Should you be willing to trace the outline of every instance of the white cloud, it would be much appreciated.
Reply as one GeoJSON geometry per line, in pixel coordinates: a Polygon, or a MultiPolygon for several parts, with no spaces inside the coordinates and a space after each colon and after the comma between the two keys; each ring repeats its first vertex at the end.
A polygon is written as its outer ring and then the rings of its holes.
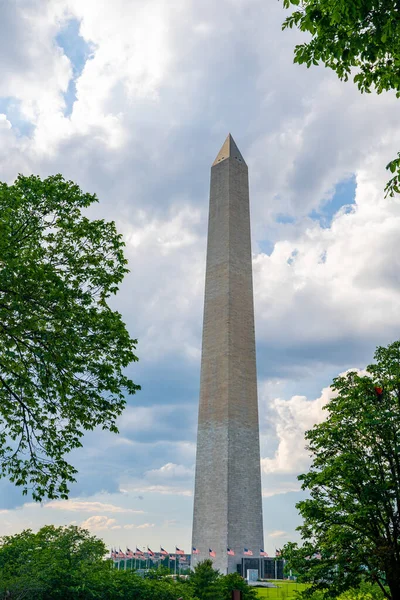
{"type": "MultiPolygon", "coordinates": [[[[262,470],[265,474],[282,473],[291,473],[300,474],[309,464],[309,454],[304,447],[306,443],[304,437],[305,431],[311,428],[314,424],[319,423],[326,417],[326,412],[322,409],[334,394],[331,388],[324,388],[320,397],[315,400],[309,400],[305,397],[299,396],[293,396],[290,400],[276,399],[271,403],[270,407],[279,443],[277,450],[272,458],[267,457],[261,459],[262,470]]],[[[296,491],[296,487],[289,483],[287,491],[296,491]]],[[[301,488],[299,484],[297,490],[301,488]]],[[[268,488],[264,491],[268,493],[268,488]]]]}
{"type": "Polygon", "coordinates": [[[122,527],[126,530],[139,529],[146,529],[155,527],[155,524],[153,523],[145,523],[140,525],[132,524],[127,524],[122,527]]]}
{"type": "Polygon", "coordinates": [[[95,501],[81,501],[70,499],[66,500],[58,500],[47,502],[43,507],[58,510],[64,510],[76,512],[96,512],[101,511],[109,513],[133,513],[142,514],[144,511],[117,506],[112,504],[95,501]]]}
{"type": "MultiPolygon", "coordinates": [[[[281,494],[283,494],[300,491],[301,487],[299,483],[294,480],[285,482],[279,482],[274,481],[270,478],[266,479],[264,476],[264,481],[262,494],[263,498],[267,498],[281,494]]],[[[266,459],[262,459],[262,463],[266,459]]]]}
{"type": "Polygon", "coordinates": [[[163,526],[168,528],[170,527],[174,527],[178,525],[179,521],[176,519],[169,519],[164,521],[163,526]]]}
{"type": "Polygon", "coordinates": [[[268,537],[273,538],[282,537],[286,537],[286,535],[287,535],[285,531],[277,530],[278,531],[273,531],[269,533],[268,532],[268,537]]]}
{"type": "MultiPolygon", "coordinates": [[[[268,476],[289,474],[298,475],[308,468],[311,462],[310,454],[306,449],[305,432],[315,425],[324,421],[328,414],[324,407],[338,394],[330,387],[325,387],[318,398],[311,400],[304,396],[294,396],[287,400],[278,398],[268,401],[268,398],[264,400],[270,419],[270,424],[275,431],[278,442],[278,446],[273,457],[266,457],[261,459],[261,466],[263,474],[268,476]]],[[[263,497],[268,497],[280,493],[296,492],[300,490],[300,483],[294,480],[284,481],[279,478],[277,480],[265,478],[264,483],[263,497]]],[[[366,375],[367,371],[355,368],[337,375],[344,375],[350,371],[355,371],[360,375],[366,375]]]]}
{"type": "Polygon", "coordinates": [[[143,524],[139,525],[138,524],[137,529],[146,529],[155,527],[155,524],[153,523],[145,523],[143,524]]]}
{"type": "Polygon", "coordinates": [[[400,203],[396,201],[382,202],[379,188],[366,181],[366,173],[357,176],[357,204],[351,213],[338,212],[329,229],[312,223],[293,240],[283,240],[277,243],[271,256],[260,254],[254,260],[256,298],[259,331],[262,337],[270,338],[279,346],[293,347],[299,344],[309,345],[313,343],[326,344],[352,337],[376,338],[376,330],[390,334],[394,323],[400,324],[400,317],[394,308],[400,299],[400,290],[395,272],[400,266],[399,258],[395,250],[400,223],[400,203]]]}
{"type": "Polygon", "coordinates": [[[189,497],[193,495],[193,490],[177,486],[159,485],[141,485],[137,486],[133,486],[130,491],[136,492],[152,494],[170,495],[185,496],[189,497]]]}
{"type": "MultiPolygon", "coordinates": [[[[303,386],[305,377],[320,389],[331,382],[324,375],[367,362],[376,343],[389,343],[400,326],[400,259],[397,250],[400,225],[399,202],[383,198],[386,162],[396,155],[399,140],[398,101],[390,94],[361,96],[353,84],[341,85],[327,69],[307,69],[292,64],[293,46],[303,38],[297,31],[281,33],[282,7],[255,0],[149,2],[56,0],[46,3],[26,0],[9,4],[0,24],[0,52],[3,56],[0,74],[0,180],[12,181],[18,172],[46,174],[60,172],[100,197],[90,216],[115,220],[126,241],[130,271],[112,305],[120,311],[133,336],[139,338],[139,365],[132,366],[132,375],[145,371],[151,375],[120,420],[120,437],[101,434],[76,455],[82,483],[99,492],[111,484],[130,493],[145,494],[145,501],[157,503],[161,493],[165,517],[178,503],[189,506],[192,493],[199,364],[210,165],[230,128],[249,164],[254,248],[275,245],[270,256],[260,252],[254,256],[254,281],[261,398],[265,379],[283,382],[277,399],[262,400],[264,501],[279,493],[289,503],[289,493],[299,490],[295,475],[308,466],[303,431],[322,419],[328,387],[318,399],[303,386]],[[56,42],[55,37],[70,17],[80,20],[80,34],[94,49],[76,82],[76,100],[70,117],[64,117],[64,95],[73,74],[73,65],[56,42]],[[352,212],[339,211],[327,227],[307,216],[330,198],[337,183],[352,174],[356,175],[357,193],[352,212]],[[33,135],[20,135],[3,97],[13,98],[21,116],[35,127],[33,135]],[[294,218],[292,225],[275,222],[278,212],[294,218]],[[185,401],[175,398],[178,388],[185,401]],[[292,389],[285,397],[286,383],[292,389]]],[[[95,514],[85,521],[121,536],[137,526],[117,523],[109,515],[136,512],[92,497],[92,501],[49,502],[40,515],[62,521],[62,510],[95,514]]],[[[25,504],[15,519],[30,526],[31,512],[32,504],[25,504]]],[[[182,529],[190,530],[189,516],[182,529]]]]}
{"type": "Polygon", "coordinates": [[[116,519],[110,518],[106,516],[96,515],[90,517],[82,522],[81,525],[82,528],[88,529],[91,531],[103,531],[103,530],[119,528],[116,524],[116,519]]]}
{"type": "Polygon", "coordinates": [[[129,523],[123,525],[117,524],[116,519],[108,517],[104,515],[97,515],[90,517],[81,523],[81,527],[94,531],[115,530],[119,530],[146,529],[155,527],[155,524],[147,522],[139,525],[129,523]]]}
{"type": "Polygon", "coordinates": [[[158,469],[154,469],[150,470],[145,473],[146,477],[153,479],[171,479],[192,478],[194,475],[194,466],[189,468],[183,465],[174,464],[170,462],[164,465],[158,469]]]}

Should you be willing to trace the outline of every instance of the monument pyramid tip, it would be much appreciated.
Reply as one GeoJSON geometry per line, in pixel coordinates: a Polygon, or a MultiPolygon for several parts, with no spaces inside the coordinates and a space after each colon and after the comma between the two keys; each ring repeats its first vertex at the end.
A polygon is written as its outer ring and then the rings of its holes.
{"type": "Polygon", "coordinates": [[[236,144],[230,132],[228,135],[223,144],[217,156],[212,165],[213,166],[219,163],[228,158],[235,158],[240,162],[246,164],[243,157],[236,144]]]}

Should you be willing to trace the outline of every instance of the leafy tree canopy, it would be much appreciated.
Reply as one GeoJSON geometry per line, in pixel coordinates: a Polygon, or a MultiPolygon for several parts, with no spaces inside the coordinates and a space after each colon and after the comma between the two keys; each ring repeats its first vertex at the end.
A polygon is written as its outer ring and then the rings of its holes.
{"type": "Polygon", "coordinates": [[[84,432],[99,426],[117,433],[115,422],[125,406],[125,394],[133,394],[139,388],[123,374],[123,369],[137,359],[134,353],[136,340],[131,339],[119,313],[110,309],[107,299],[114,294],[127,271],[123,250],[124,244],[113,223],[102,220],[89,220],[81,211],[97,201],[96,196],[82,192],[78,186],[58,175],[42,180],[36,176],[25,177],[20,175],[12,186],[0,182],[0,476],[7,476],[26,493],[31,488],[34,499],[68,497],[68,483],[74,481],[75,468],[64,460],[67,453],[80,446],[84,432]]]}
{"type": "Polygon", "coordinates": [[[29,530],[13,536],[7,536],[0,539],[0,600],[163,600],[192,600],[190,587],[168,578],[161,580],[143,579],[131,571],[123,571],[115,569],[111,561],[104,559],[106,552],[104,543],[84,530],[74,526],[64,527],[45,526],[36,534],[29,530]]]}
{"type": "Polygon", "coordinates": [[[333,596],[364,581],[376,583],[387,598],[399,600],[400,594],[400,341],[385,347],[378,347],[375,354],[376,363],[368,366],[366,376],[351,372],[334,380],[333,387],[337,394],[326,407],[328,414],[327,420],[305,433],[313,460],[309,473],[299,476],[303,489],[311,496],[297,505],[304,522],[299,529],[304,542],[302,548],[289,542],[283,552],[291,567],[301,574],[301,579],[313,583],[306,594],[311,595],[314,590],[323,590],[326,596],[333,596]]]}
{"type": "Polygon", "coordinates": [[[106,550],[104,543],[100,540],[93,537],[86,531],[74,526],[65,528],[59,527],[45,526],[36,535],[30,530],[26,530],[19,534],[2,537],[0,543],[0,598],[20,599],[25,598],[36,598],[40,600],[45,598],[64,599],[73,598],[73,593],[86,582],[89,571],[92,581],[96,580],[101,573],[110,569],[109,564],[103,560],[106,550]]]}
{"type": "Polygon", "coordinates": [[[245,580],[237,573],[232,573],[222,577],[219,582],[220,596],[220,600],[231,600],[232,596],[232,591],[237,590],[241,591],[242,600],[256,600],[258,597],[257,591],[253,588],[249,586],[245,580]]]}
{"type": "Polygon", "coordinates": [[[191,573],[189,579],[189,585],[192,591],[194,600],[231,600],[233,590],[240,590],[242,595],[242,600],[252,600],[257,598],[257,592],[247,584],[245,580],[237,573],[222,575],[218,571],[214,569],[213,563],[209,558],[197,564],[191,573]]]}
{"type": "MultiPolygon", "coordinates": [[[[336,72],[341,80],[347,81],[350,75],[354,72],[353,79],[360,91],[370,93],[373,88],[378,94],[392,89],[400,98],[400,25],[399,12],[400,6],[398,0],[283,0],[284,7],[288,9],[294,7],[294,11],[287,17],[283,24],[283,29],[295,27],[311,35],[310,41],[296,45],[294,62],[309,66],[322,63],[336,72]]],[[[386,167],[395,175],[388,183],[385,189],[390,196],[400,192],[400,152],[398,158],[390,162],[386,167]]]]}
{"type": "Polygon", "coordinates": [[[218,588],[219,580],[221,576],[218,570],[214,570],[212,560],[208,559],[197,564],[191,574],[189,580],[193,595],[197,600],[218,600],[218,588]]]}

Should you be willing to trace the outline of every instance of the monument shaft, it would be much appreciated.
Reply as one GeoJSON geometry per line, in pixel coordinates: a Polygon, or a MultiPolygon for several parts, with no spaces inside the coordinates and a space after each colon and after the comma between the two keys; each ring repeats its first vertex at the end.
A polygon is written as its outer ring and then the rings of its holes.
{"type": "Polygon", "coordinates": [[[215,551],[214,565],[223,573],[236,571],[236,564],[240,563],[244,548],[250,549],[257,558],[263,545],[263,533],[255,341],[249,205],[248,168],[230,134],[211,168],[210,198],[201,371],[192,544],[200,553],[192,556],[192,564],[209,557],[209,549],[215,551]],[[227,548],[234,550],[235,556],[227,556],[227,548]]]}

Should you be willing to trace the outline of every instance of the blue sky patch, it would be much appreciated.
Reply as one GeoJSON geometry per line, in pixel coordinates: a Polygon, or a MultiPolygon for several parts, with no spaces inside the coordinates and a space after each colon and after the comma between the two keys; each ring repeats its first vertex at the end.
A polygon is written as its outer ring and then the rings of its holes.
{"type": "Polygon", "coordinates": [[[76,80],[81,75],[86,61],[90,58],[93,53],[93,47],[84,40],[79,34],[80,22],[76,19],[70,19],[57,35],[55,39],[58,46],[62,48],[65,54],[71,62],[74,77],[70,80],[68,88],[64,95],[66,106],[64,113],[65,116],[71,116],[73,104],[76,99],[76,80]]]}
{"type": "Polygon", "coordinates": [[[10,122],[17,137],[30,136],[35,128],[34,124],[33,124],[22,117],[21,112],[21,101],[13,97],[0,97],[0,113],[6,115],[8,121],[10,122]]]}
{"type": "Polygon", "coordinates": [[[351,210],[350,206],[355,204],[356,182],[355,176],[354,175],[349,178],[338,183],[335,187],[334,195],[324,204],[323,204],[319,210],[313,210],[309,215],[312,219],[320,222],[321,227],[327,228],[330,227],[334,216],[343,206],[349,206],[349,210],[351,210]]]}
{"type": "Polygon", "coordinates": [[[293,250],[290,256],[286,261],[288,265],[292,265],[295,259],[298,254],[298,250],[296,249],[294,250],[293,250]]]}
{"type": "Polygon", "coordinates": [[[258,246],[260,251],[261,252],[269,256],[271,255],[274,249],[274,244],[273,242],[268,240],[264,240],[262,241],[258,240],[257,243],[258,246]]]}
{"type": "Polygon", "coordinates": [[[295,218],[293,216],[286,214],[281,213],[276,216],[276,222],[282,224],[290,224],[295,222],[295,218]]]}

